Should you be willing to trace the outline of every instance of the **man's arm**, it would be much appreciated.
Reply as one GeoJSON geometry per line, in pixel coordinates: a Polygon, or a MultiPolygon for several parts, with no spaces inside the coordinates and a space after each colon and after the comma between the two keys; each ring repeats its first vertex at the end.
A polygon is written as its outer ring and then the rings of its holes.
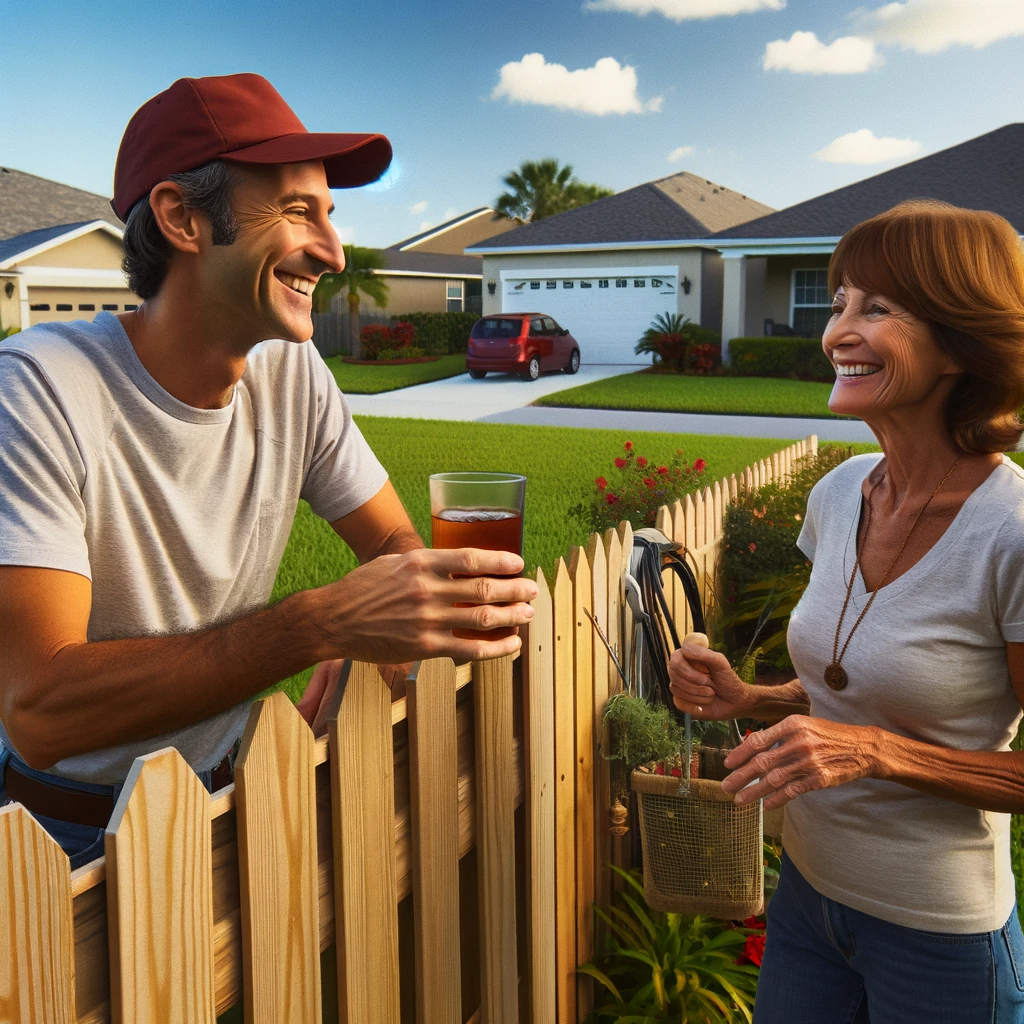
{"type": "Polygon", "coordinates": [[[382,555],[389,554],[400,554],[424,548],[424,544],[415,529],[405,508],[389,479],[374,497],[348,515],[333,521],[330,525],[354,552],[360,564],[364,564],[382,555]]]}

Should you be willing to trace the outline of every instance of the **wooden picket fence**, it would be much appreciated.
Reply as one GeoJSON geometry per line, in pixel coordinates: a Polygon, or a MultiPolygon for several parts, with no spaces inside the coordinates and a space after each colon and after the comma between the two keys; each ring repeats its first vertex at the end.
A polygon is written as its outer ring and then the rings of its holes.
{"type": "MultiPolygon", "coordinates": [[[[610,899],[613,863],[623,863],[623,811],[612,807],[603,708],[622,682],[589,617],[593,615],[621,660],[627,660],[631,626],[622,583],[632,545],[632,529],[624,524],[558,560],[551,589],[539,569],[540,591],[521,657],[456,666],[448,658],[423,662],[405,697],[393,702],[374,667],[356,663],[334,701],[327,735],[316,740],[284,694],[255,701],[236,764],[235,784],[210,795],[174,748],[136,759],[106,832],[106,856],[71,873],[65,854],[20,804],[0,808],[0,1022],[213,1024],[216,1016],[243,999],[246,1023],[321,1022],[321,963],[336,963],[338,1019],[349,1024],[580,1022],[592,1006],[590,981],[575,971],[595,953],[593,903],[610,899]],[[333,962],[320,956],[334,944],[333,962]]],[[[713,595],[725,505],[741,491],[787,477],[797,458],[817,450],[812,437],[659,513],[658,527],[683,545],[707,594],[713,595]]],[[[683,596],[673,592],[671,607],[682,632],[690,626],[683,596]]]]}

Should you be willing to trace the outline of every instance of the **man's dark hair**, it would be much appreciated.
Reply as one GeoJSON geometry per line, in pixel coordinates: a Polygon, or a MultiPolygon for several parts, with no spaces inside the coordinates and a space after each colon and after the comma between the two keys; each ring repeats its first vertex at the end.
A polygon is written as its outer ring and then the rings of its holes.
{"type": "MultiPolygon", "coordinates": [[[[122,267],[132,291],[145,301],[157,293],[165,278],[172,249],[158,226],[147,195],[138,200],[129,213],[124,231],[122,267]]],[[[190,171],[169,175],[167,179],[180,185],[185,205],[204,214],[211,221],[213,245],[231,245],[237,236],[238,225],[230,205],[230,200],[234,179],[225,160],[214,160],[190,171]]]]}

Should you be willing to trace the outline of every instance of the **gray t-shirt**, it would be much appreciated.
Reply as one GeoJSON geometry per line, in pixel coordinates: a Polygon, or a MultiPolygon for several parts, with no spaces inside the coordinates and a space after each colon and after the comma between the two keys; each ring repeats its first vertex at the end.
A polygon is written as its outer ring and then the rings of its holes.
{"type": "MultiPolygon", "coordinates": [[[[165,391],[144,368],[117,318],[105,313],[92,322],[54,323],[32,328],[0,344],[0,564],[45,567],[78,573],[93,581],[88,641],[176,634],[203,629],[266,605],[301,496],[321,518],[331,522],[357,509],[380,490],[388,477],[352,420],[347,403],[313,345],[271,340],[254,347],[228,406],[212,410],[189,407],[165,391]]],[[[243,731],[249,708],[247,701],[208,720],[143,741],[65,759],[48,771],[81,781],[106,784],[123,781],[136,755],[171,744],[198,772],[216,765],[243,731]]],[[[14,750],[1,724],[0,742],[14,750]]]]}
{"type": "MultiPolygon", "coordinates": [[[[881,455],[855,456],[828,474],[813,488],[798,545],[813,563],[810,583],[789,622],[788,645],[815,717],[850,724],[875,725],[893,733],[951,749],[1005,751],[1015,735],[1022,711],[1009,677],[1005,644],[1024,642],[1024,473],[1007,457],[971,495],[939,541],[915,566],[880,591],[842,659],[850,681],[845,691],[833,692],[823,682],[855,554],[864,479],[881,455]]],[[[996,930],[1006,922],[1014,903],[1014,883],[1009,856],[1009,815],[975,809],[892,782],[866,779],[804,795],[786,805],[784,836],[786,850],[801,873],[823,895],[886,921],[922,930],[964,934],[996,930]]],[[[858,569],[840,640],[841,646],[869,597],[858,569]]]]}

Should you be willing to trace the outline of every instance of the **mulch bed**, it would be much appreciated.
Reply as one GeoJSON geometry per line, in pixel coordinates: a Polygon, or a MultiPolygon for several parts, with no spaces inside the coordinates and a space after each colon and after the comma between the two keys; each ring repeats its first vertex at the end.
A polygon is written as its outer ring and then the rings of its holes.
{"type": "Polygon", "coordinates": [[[347,364],[375,366],[404,365],[428,363],[440,360],[440,356],[406,359],[370,360],[362,360],[351,357],[344,357],[343,362],[347,364]]]}

